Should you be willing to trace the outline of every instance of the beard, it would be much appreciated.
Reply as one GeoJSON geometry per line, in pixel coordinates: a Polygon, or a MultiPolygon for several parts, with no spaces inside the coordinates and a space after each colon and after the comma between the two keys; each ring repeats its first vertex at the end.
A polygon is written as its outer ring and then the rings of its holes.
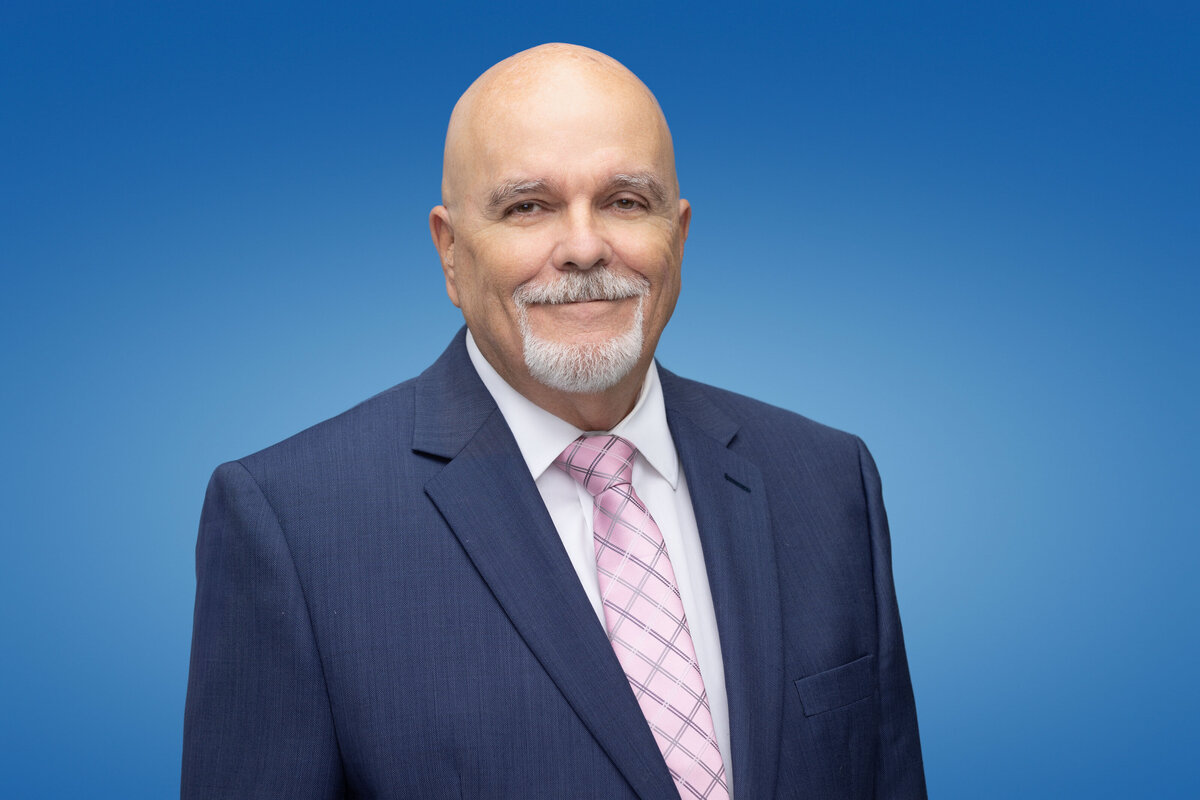
{"type": "Polygon", "coordinates": [[[643,344],[644,301],[649,292],[649,281],[644,278],[616,275],[604,268],[595,268],[582,272],[569,272],[550,284],[520,286],[512,293],[518,312],[518,325],[522,336],[524,360],[533,378],[547,387],[569,393],[598,393],[613,387],[635,367],[642,354],[643,344]],[[627,330],[604,342],[579,344],[557,342],[539,337],[532,332],[528,319],[528,306],[532,304],[553,304],[617,299],[638,298],[633,322],[627,330]]]}

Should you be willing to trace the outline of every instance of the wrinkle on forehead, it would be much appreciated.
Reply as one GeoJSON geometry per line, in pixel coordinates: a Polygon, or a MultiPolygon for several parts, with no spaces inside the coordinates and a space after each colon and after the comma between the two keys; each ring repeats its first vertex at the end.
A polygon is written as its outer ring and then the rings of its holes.
{"type": "Polygon", "coordinates": [[[463,190],[489,143],[488,131],[525,103],[545,103],[560,107],[579,100],[579,95],[560,93],[555,97],[553,87],[574,85],[588,88],[587,97],[604,96],[631,112],[644,114],[661,139],[670,173],[671,189],[677,194],[670,132],[656,98],[639,78],[616,60],[600,52],[576,45],[554,43],[539,46],[516,54],[494,65],[473,82],[455,105],[447,130],[444,155],[442,189],[443,204],[448,208],[461,199],[463,190]]]}

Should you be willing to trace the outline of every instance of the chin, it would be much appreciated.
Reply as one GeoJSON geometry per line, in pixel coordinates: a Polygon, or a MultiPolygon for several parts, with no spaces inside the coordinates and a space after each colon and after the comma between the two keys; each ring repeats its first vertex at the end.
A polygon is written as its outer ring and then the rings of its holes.
{"type": "Polygon", "coordinates": [[[534,334],[524,319],[521,326],[524,360],[533,378],[552,389],[573,394],[594,394],[604,392],[620,383],[636,367],[642,356],[644,343],[642,302],[639,300],[632,325],[623,333],[595,342],[560,342],[542,338],[534,334]]]}

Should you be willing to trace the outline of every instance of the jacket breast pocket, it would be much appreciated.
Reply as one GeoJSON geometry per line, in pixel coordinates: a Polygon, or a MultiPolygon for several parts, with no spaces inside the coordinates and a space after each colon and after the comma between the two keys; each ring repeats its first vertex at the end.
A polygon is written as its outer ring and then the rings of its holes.
{"type": "Polygon", "coordinates": [[[810,717],[850,705],[873,695],[877,684],[875,655],[868,654],[846,664],[794,681],[805,717],[810,717]]]}

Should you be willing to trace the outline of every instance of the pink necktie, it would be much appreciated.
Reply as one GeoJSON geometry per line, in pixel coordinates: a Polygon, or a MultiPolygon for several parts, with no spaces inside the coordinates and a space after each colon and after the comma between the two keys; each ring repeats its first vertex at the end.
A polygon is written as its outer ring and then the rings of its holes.
{"type": "Polygon", "coordinates": [[[630,442],[613,435],[580,436],[554,462],[594,497],[594,538],[600,590],[609,638],[682,797],[727,800],[728,790],[709,705],[673,571],[660,530],[631,485],[634,448],[630,442]]]}

